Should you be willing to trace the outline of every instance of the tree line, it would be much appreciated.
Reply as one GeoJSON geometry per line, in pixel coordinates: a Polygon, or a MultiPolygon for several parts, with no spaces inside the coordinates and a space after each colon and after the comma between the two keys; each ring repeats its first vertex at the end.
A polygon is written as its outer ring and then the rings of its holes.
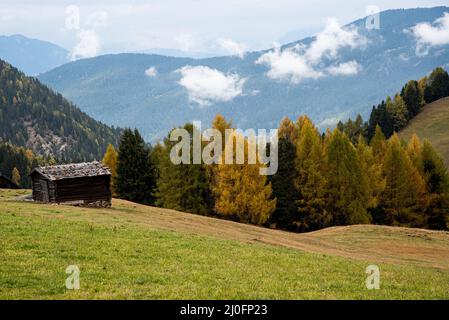
{"type": "MultiPolygon", "coordinates": [[[[113,193],[120,198],[166,208],[298,232],[317,230],[325,227],[369,223],[443,230],[449,228],[449,176],[443,160],[428,141],[421,142],[416,135],[409,141],[401,140],[395,132],[388,140],[380,125],[376,126],[373,137],[369,141],[360,133],[355,141],[338,127],[322,134],[307,116],[301,116],[295,122],[287,118],[283,118],[278,131],[279,141],[278,146],[279,168],[274,176],[259,175],[259,168],[264,164],[207,164],[174,165],[169,158],[170,151],[175,143],[166,138],[163,142],[151,147],[146,144],[137,130],[125,129],[117,151],[110,145],[103,161],[113,170],[113,193]]],[[[224,130],[232,128],[232,123],[220,115],[216,115],[211,127],[218,130],[224,135],[224,130]]],[[[196,129],[191,123],[183,127],[191,133],[196,129]]],[[[237,139],[244,145],[247,152],[248,139],[237,139]]]]}
{"type": "Polygon", "coordinates": [[[440,67],[432,71],[430,75],[424,77],[418,81],[412,80],[406,83],[401,90],[392,97],[388,97],[378,105],[373,107],[368,121],[364,122],[362,117],[358,115],[355,120],[349,119],[346,123],[338,122],[338,128],[349,136],[353,143],[356,143],[359,135],[363,135],[368,142],[373,138],[377,126],[380,126],[384,134],[389,138],[396,132],[398,132],[406,126],[410,120],[414,118],[422,109],[425,105],[445,97],[449,96],[449,76],[446,70],[440,67]]]}

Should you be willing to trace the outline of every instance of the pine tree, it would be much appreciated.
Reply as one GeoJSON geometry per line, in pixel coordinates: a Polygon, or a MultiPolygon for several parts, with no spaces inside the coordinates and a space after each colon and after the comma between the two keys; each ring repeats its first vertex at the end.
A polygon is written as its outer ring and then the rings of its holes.
{"type": "Polygon", "coordinates": [[[21,176],[19,171],[15,166],[12,171],[11,177],[11,181],[17,185],[18,186],[22,185],[21,184],[21,176]]]}
{"type": "Polygon", "coordinates": [[[277,173],[269,177],[273,191],[273,197],[277,199],[276,208],[271,217],[270,222],[280,228],[290,230],[294,230],[295,228],[292,222],[297,212],[296,200],[298,196],[295,187],[296,171],[294,170],[296,153],[296,148],[295,143],[299,136],[298,129],[294,123],[289,118],[284,118],[281,123],[278,132],[279,141],[278,142],[278,169],[277,173]]]}
{"type": "MultiPolygon", "coordinates": [[[[260,164],[230,164],[225,164],[224,159],[221,164],[217,165],[217,169],[215,172],[213,190],[215,197],[215,209],[218,214],[227,218],[254,224],[261,225],[268,221],[276,206],[276,200],[272,198],[272,190],[271,185],[267,181],[267,177],[260,174],[259,170],[261,166],[260,164]]],[[[248,141],[242,136],[235,134],[232,137],[235,147],[239,144],[244,144],[246,155],[248,148],[248,141]]]]}
{"type": "Polygon", "coordinates": [[[403,99],[408,112],[408,119],[411,119],[419,113],[422,106],[421,104],[423,99],[419,86],[418,81],[409,81],[403,89],[401,95],[403,99]]]}
{"type": "Polygon", "coordinates": [[[427,187],[429,194],[430,202],[426,212],[426,220],[425,227],[438,230],[445,230],[449,229],[449,175],[447,169],[444,164],[443,160],[432,146],[429,141],[425,140],[422,150],[422,164],[427,187]]]}
{"type": "Polygon", "coordinates": [[[392,137],[390,136],[394,133],[393,120],[387,108],[387,104],[383,101],[382,102],[378,107],[379,117],[380,121],[379,124],[381,127],[383,132],[387,138],[392,137]]]}
{"type": "Polygon", "coordinates": [[[317,130],[309,118],[303,116],[298,119],[298,124],[300,128],[299,138],[297,142],[295,168],[296,166],[297,177],[295,181],[295,185],[298,192],[298,198],[297,202],[298,210],[297,218],[293,221],[299,231],[305,231],[321,229],[332,225],[332,217],[328,212],[326,206],[326,184],[327,182],[325,177],[326,165],[321,137],[317,130]]]}
{"type": "Polygon", "coordinates": [[[368,123],[367,134],[367,140],[370,141],[372,141],[371,140],[375,134],[376,127],[379,126],[380,122],[380,119],[378,109],[374,106],[373,106],[368,123]]]}
{"type": "Polygon", "coordinates": [[[125,129],[121,138],[119,146],[118,155],[117,176],[115,180],[115,186],[118,197],[124,199],[140,203],[153,204],[154,200],[153,194],[155,186],[155,169],[150,156],[150,150],[137,130],[125,129]]]}
{"type": "Polygon", "coordinates": [[[117,170],[118,154],[112,144],[109,144],[106,152],[103,158],[102,163],[108,167],[110,169],[111,173],[111,186],[112,192],[114,196],[118,196],[117,195],[115,188],[115,180],[117,176],[117,170]]]}
{"type": "Polygon", "coordinates": [[[447,72],[443,68],[439,67],[433,71],[427,80],[426,87],[424,93],[426,103],[430,103],[439,99],[449,96],[449,76],[447,72]]]}
{"type": "Polygon", "coordinates": [[[371,222],[371,217],[367,211],[370,198],[368,182],[368,178],[363,170],[358,156],[356,150],[347,136],[336,129],[333,133],[326,151],[327,157],[327,174],[328,210],[333,216],[334,224],[338,225],[359,224],[366,224],[371,222]]]}
{"type": "Polygon", "coordinates": [[[422,211],[424,206],[426,189],[424,180],[414,166],[401,144],[399,137],[395,133],[388,143],[387,151],[383,163],[383,172],[386,179],[386,188],[382,195],[381,205],[385,208],[386,218],[387,223],[392,225],[413,226],[418,226],[422,225],[422,211]]]}

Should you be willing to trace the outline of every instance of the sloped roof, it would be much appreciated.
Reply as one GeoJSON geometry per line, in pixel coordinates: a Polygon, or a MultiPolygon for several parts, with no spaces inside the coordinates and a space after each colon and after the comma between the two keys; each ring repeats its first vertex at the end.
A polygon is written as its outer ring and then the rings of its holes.
{"type": "Polygon", "coordinates": [[[96,162],[82,163],[70,164],[53,166],[41,167],[36,168],[32,171],[30,175],[36,172],[40,174],[48,179],[52,181],[67,179],[87,177],[101,176],[106,175],[111,175],[110,169],[106,166],[99,162],[95,161],[96,162]]]}

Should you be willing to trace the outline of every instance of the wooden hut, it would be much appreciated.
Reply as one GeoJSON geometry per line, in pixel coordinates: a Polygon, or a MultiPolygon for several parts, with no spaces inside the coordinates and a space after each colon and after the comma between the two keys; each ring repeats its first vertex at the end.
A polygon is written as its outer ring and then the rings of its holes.
{"type": "Polygon", "coordinates": [[[99,162],[93,162],[89,163],[83,163],[62,165],[45,167],[40,167],[33,170],[30,175],[32,181],[33,197],[34,201],[46,203],[61,203],[79,205],[99,206],[108,207],[111,205],[111,189],[110,185],[111,179],[111,174],[110,169],[99,162]]]}
{"type": "Polygon", "coordinates": [[[12,181],[9,178],[5,176],[0,173],[0,189],[20,189],[20,187],[12,181]]]}

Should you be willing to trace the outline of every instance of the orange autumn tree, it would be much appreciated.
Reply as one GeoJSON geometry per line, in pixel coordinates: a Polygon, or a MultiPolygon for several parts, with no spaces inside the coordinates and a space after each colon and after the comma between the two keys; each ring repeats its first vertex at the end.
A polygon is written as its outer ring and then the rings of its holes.
{"type": "Polygon", "coordinates": [[[234,164],[225,164],[226,154],[222,154],[222,163],[217,165],[214,171],[214,177],[212,189],[215,199],[215,209],[218,214],[224,217],[254,224],[261,225],[265,223],[270,217],[276,206],[276,200],[272,199],[272,190],[271,185],[267,181],[267,177],[260,174],[259,170],[262,165],[258,162],[255,164],[248,164],[248,151],[250,142],[240,134],[234,131],[226,143],[232,143],[234,164]],[[236,149],[244,147],[244,153],[245,159],[244,164],[235,164],[236,158],[236,149]]]}
{"type": "Polygon", "coordinates": [[[386,218],[386,222],[391,225],[412,226],[418,226],[422,225],[422,214],[426,199],[426,186],[424,180],[410,158],[397,135],[395,133],[392,138],[388,141],[386,154],[383,163],[383,173],[386,178],[386,186],[382,196],[381,205],[385,210],[386,218]]]}
{"type": "Polygon", "coordinates": [[[117,170],[118,154],[112,144],[108,144],[107,150],[102,161],[102,163],[108,167],[110,167],[109,168],[111,172],[111,187],[113,195],[116,196],[115,185],[115,181],[117,174],[117,170]]]}

